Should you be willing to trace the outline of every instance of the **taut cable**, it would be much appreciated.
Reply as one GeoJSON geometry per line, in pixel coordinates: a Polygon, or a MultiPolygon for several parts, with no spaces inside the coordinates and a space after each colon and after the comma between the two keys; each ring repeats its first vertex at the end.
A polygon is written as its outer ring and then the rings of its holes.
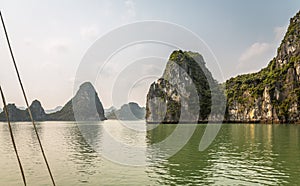
{"type": "Polygon", "coordinates": [[[55,182],[49,165],[44,151],[43,148],[38,132],[32,115],[27,98],[22,82],[20,76],[15,59],[13,54],[12,47],[11,47],[8,35],[4,22],[1,12],[0,10],[0,14],[1,20],[5,34],[7,42],[12,59],[15,69],[18,79],[20,86],[22,90],[23,96],[24,97],[27,108],[30,118],[32,122],[33,127],[38,141],[42,154],[46,165],[52,182],[53,184],[53,186],[55,186],[55,182]]]}
{"type": "Polygon", "coordinates": [[[10,121],[9,114],[6,103],[4,94],[0,85],[0,90],[3,103],[4,107],[4,111],[7,119],[10,135],[14,150],[18,161],[19,167],[21,172],[24,185],[25,186],[26,186],[26,181],[24,172],[21,162],[17,149],[13,134],[11,125],[10,121]]]}

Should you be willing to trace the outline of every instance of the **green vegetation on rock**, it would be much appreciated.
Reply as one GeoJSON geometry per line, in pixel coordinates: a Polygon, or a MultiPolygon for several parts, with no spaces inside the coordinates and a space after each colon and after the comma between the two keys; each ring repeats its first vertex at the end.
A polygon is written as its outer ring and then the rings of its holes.
{"type": "Polygon", "coordinates": [[[241,75],[227,80],[225,84],[226,88],[227,102],[227,120],[253,121],[278,122],[295,122],[299,121],[300,91],[299,93],[300,69],[300,12],[298,12],[295,17],[290,20],[290,24],[282,42],[277,51],[277,56],[271,60],[268,66],[256,73],[241,75]]]}

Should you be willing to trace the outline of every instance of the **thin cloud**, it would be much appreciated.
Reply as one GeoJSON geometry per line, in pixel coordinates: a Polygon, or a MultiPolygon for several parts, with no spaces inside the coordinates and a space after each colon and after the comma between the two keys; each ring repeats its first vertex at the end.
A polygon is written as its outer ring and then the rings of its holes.
{"type": "Polygon", "coordinates": [[[276,48],[275,44],[271,43],[260,42],[256,42],[246,49],[242,54],[239,59],[239,63],[237,66],[236,70],[239,72],[248,73],[257,71],[267,65],[267,64],[274,56],[276,49],[276,48]]]}
{"type": "Polygon", "coordinates": [[[268,43],[263,43],[257,42],[253,44],[247,49],[246,49],[244,53],[243,52],[238,61],[242,62],[247,61],[260,57],[271,50],[272,48],[272,44],[268,43]]]}
{"type": "Polygon", "coordinates": [[[45,46],[46,50],[47,53],[54,54],[63,54],[69,52],[69,51],[71,47],[71,43],[68,39],[60,38],[58,39],[51,39],[47,41],[46,42],[45,46]]]}
{"type": "Polygon", "coordinates": [[[96,25],[92,25],[90,26],[81,28],[80,33],[81,37],[85,40],[90,40],[88,41],[94,40],[98,37],[96,36],[99,36],[99,29],[96,25]]]}
{"type": "Polygon", "coordinates": [[[125,22],[127,22],[135,18],[136,17],[136,13],[135,2],[132,0],[126,0],[125,3],[125,13],[122,17],[122,20],[125,22]]]}
{"type": "Polygon", "coordinates": [[[32,38],[24,38],[24,44],[27,46],[29,46],[33,44],[33,42],[32,38]]]}
{"type": "Polygon", "coordinates": [[[286,32],[287,28],[287,26],[282,26],[280,27],[275,27],[273,31],[274,33],[274,37],[273,41],[269,42],[256,42],[254,43],[245,50],[240,56],[238,60],[239,64],[237,65],[237,69],[238,71],[243,70],[241,71],[247,72],[256,71],[260,69],[264,66],[266,66],[269,61],[270,60],[275,56],[277,47],[278,47],[286,32]]]}
{"type": "Polygon", "coordinates": [[[278,42],[282,40],[286,32],[287,28],[287,26],[284,26],[280,27],[275,27],[274,30],[274,39],[273,41],[269,43],[265,42],[257,42],[253,44],[242,53],[239,59],[240,62],[250,61],[265,55],[267,53],[268,53],[278,46],[278,42]]]}

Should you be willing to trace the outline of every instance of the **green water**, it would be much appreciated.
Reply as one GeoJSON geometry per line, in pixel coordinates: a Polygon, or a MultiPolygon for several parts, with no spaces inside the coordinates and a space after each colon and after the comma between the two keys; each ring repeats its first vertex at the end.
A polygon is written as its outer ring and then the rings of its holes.
{"type": "MultiPolygon", "coordinates": [[[[176,154],[168,159],[164,150],[153,146],[173,133],[176,125],[167,125],[161,126],[146,132],[147,126],[142,122],[133,122],[134,125],[140,125],[140,132],[136,132],[112,121],[106,121],[95,124],[90,139],[85,139],[76,124],[71,122],[46,122],[38,123],[38,129],[57,185],[296,185],[300,183],[300,125],[272,125],[238,124],[224,124],[212,144],[203,152],[198,152],[199,142],[207,125],[198,125],[193,135],[187,144],[176,154]],[[104,129],[124,144],[141,146],[143,153],[131,153],[129,158],[136,159],[145,159],[146,166],[130,166],[113,162],[104,157],[87,143],[91,139],[100,146],[105,141],[103,133],[104,129]]],[[[51,185],[51,183],[39,150],[36,138],[30,123],[13,123],[13,128],[21,159],[24,167],[28,185],[51,185]]],[[[22,181],[10,139],[6,123],[0,123],[0,185],[22,185],[22,181]]],[[[114,152],[120,157],[126,155],[122,153],[114,152]]]]}

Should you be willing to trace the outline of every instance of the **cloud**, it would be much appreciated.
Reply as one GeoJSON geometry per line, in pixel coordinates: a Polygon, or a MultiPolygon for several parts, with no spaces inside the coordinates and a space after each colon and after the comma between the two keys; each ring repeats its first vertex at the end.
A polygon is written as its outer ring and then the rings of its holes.
{"type": "Polygon", "coordinates": [[[286,32],[288,26],[283,26],[279,27],[275,27],[273,30],[274,34],[274,39],[270,42],[256,42],[254,43],[245,50],[240,56],[238,60],[239,64],[237,66],[238,71],[243,70],[246,72],[252,71],[256,71],[260,69],[267,64],[270,59],[275,56],[277,47],[278,47],[286,32]]]}
{"type": "Polygon", "coordinates": [[[94,41],[97,37],[99,34],[99,30],[97,26],[96,25],[92,25],[87,27],[81,28],[80,33],[81,37],[85,40],[94,41]]]}
{"type": "Polygon", "coordinates": [[[53,54],[63,54],[69,52],[69,51],[71,47],[71,43],[68,39],[60,38],[56,38],[54,39],[50,39],[47,41],[46,42],[46,47],[45,47],[47,52],[53,54]]]}
{"type": "Polygon", "coordinates": [[[32,38],[24,38],[24,44],[27,46],[29,46],[33,44],[33,42],[32,38]]]}
{"type": "Polygon", "coordinates": [[[267,65],[267,64],[274,55],[276,50],[276,46],[274,43],[256,42],[246,49],[241,55],[239,59],[239,63],[237,66],[236,70],[239,72],[248,73],[257,71],[267,65]]]}
{"type": "Polygon", "coordinates": [[[285,34],[288,26],[287,25],[285,26],[276,27],[273,29],[274,35],[274,39],[270,42],[256,42],[254,43],[245,50],[240,56],[238,60],[239,61],[238,68],[248,68],[249,70],[253,69],[257,70],[261,68],[266,65],[269,60],[275,55],[276,49],[279,45],[285,34]]]}
{"type": "Polygon", "coordinates": [[[126,22],[130,21],[131,20],[136,17],[136,15],[135,2],[132,0],[126,0],[125,3],[125,13],[122,17],[122,20],[126,22]]]}
{"type": "Polygon", "coordinates": [[[256,58],[260,57],[271,50],[273,48],[271,43],[263,43],[257,42],[253,44],[247,49],[243,52],[239,59],[240,62],[248,61],[256,58]]]}

